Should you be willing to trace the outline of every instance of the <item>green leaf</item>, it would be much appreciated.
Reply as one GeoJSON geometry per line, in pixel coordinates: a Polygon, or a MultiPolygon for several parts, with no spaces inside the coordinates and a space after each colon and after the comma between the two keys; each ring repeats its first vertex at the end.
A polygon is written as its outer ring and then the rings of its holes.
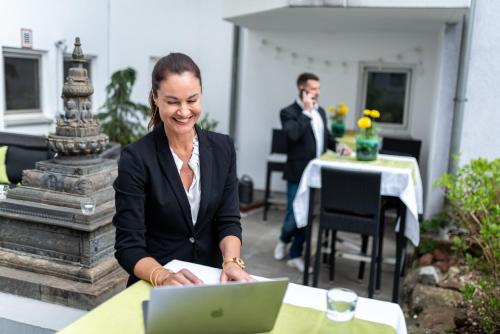
{"type": "Polygon", "coordinates": [[[111,77],[111,81],[106,87],[106,91],[107,95],[106,100],[100,108],[100,112],[94,116],[100,121],[103,132],[107,134],[111,140],[126,145],[139,139],[146,133],[146,128],[141,124],[145,123],[150,108],[144,104],[132,102],[130,97],[136,78],[136,71],[130,67],[125,69],[114,72],[111,77]]]}

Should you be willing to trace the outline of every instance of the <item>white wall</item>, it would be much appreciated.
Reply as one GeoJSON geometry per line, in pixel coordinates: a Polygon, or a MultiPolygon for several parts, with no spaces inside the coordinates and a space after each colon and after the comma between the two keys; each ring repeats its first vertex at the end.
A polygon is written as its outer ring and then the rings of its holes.
{"type": "Polygon", "coordinates": [[[111,4],[111,25],[110,48],[111,69],[116,70],[131,66],[139,72],[132,97],[134,101],[146,103],[151,84],[152,57],[162,57],[171,52],[181,52],[190,55],[200,68],[202,73],[203,87],[203,112],[209,112],[211,117],[219,121],[217,131],[228,134],[229,120],[230,86],[232,47],[232,24],[222,21],[222,1],[205,1],[201,0],[181,1],[171,0],[167,1],[145,0],[140,2],[129,0],[113,0],[111,4]]]}
{"type": "MultiPolygon", "coordinates": [[[[265,161],[270,148],[271,132],[272,127],[280,127],[279,110],[291,103],[297,94],[295,82],[299,73],[309,71],[320,75],[322,91],[319,103],[325,107],[342,101],[352,108],[346,117],[347,128],[354,129],[357,116],[355,108],[361,108],[357,99],[358,89],[359,63],[365,61],[373,61],[381,57],[389,63],[404,63],[414,66],[419,62],[419,55],[413,51],[415,47],[421,47],[423,51],[422,57],[423,68],[415,70],[410,105],[410,126],[407,132],[385,132],[386,135],[400,135],[404,134],[423,141],[421,156],[421,168],[424,180],[426,176],[432,118],[435,108],[436,89],[435,74],[437,70],[440,31],[432,32],[381,32],[345,33],[328,34],[267,32],[250,30],[244,30],[242,45],[242,54],[241,77],[237,140],[239,152],[239,174],[249,174],[254,180],[256,188],[264,189],[265,179],[265,161]],[[277,53],[274,46],[262,45],[263,38],[273,45],[279,45],[302,54],[312,56],[316,59],[330,59],[333,66],[327,66],[317,60],[311,64],[303,57],[293,60],[290,56],[290,52],[277,53]],[[403,52],[405,56],[402,60],[397,60],[396,55],[403,52]],[[345,59],[349,64],[345,68],[339,63],[345,59]]],[[[273,181],[273,190],[284,190],[284,182],[279,183],[277,175],[273,181]]]]}
{"type": "Polygon", "coordinates": [[[437,92],[441,92],[435,98],[436,105],[432,120],[431,129],[432,133],[430,139],[429,158],[427,162],[427,179],[424,184],[424,188],[427,189],[427,196],[424,204],[427,218],[432,216],[441,211],[444,200],[444,194],[441,189],[433,187],[433,181],[448,171],[448,165],[450,149],[451,135],[451,126],[453,122],[454,100],[456,90],[456,86],[462,28],[462,23],[450,25],[443,28],[439,50],[439,69],[436,73],[436,82],[438,86],[437,92]]]}
{"type": "MultiPolygon", "coordinates": [[[[130,0],[85,0],[75,1],[53,0],[43,1],[28,0],[20,2],[0,1],[0,47],[20,48],[20,28],[33,29],[33,49],[43,51],[42,66],[42,110],[45,121],[54,119],[57,111],[61,109],[62,71],[62,55],[57,56],[56,41],[65,39],[67,46],[66,53],[72,53],[74,36],[80,36],[84,53],[95,57],[92,63],[92,82],[94,87],[93,110],[97,111],[105,100],[105,88],[112,72],[129,66],[134,68],[138,74],[132,97],[134,101],[147,103],[152,65],[151,57],[161,57],[173,51],[188,53],[201,68],[204,87],[203,96],[204,110],[219,121],[218,131],[228,133],[232,37],[232,25],[222,20],[222,0],[208,2],[201,0],[177,1],[173,0],[163,1],[147,0],[139,2],[130,0]]],[[[46,124],[12,126],[6,127],[3,64],[3,57],[0,57],[0,130],[4,131],[37,134],[47,134],[54,126],[46,124]]],[[[29,124],[39,117],[13,116],[17,119],[26,117],[29,124]]]]}
{"type": "MultiPolygon", "coordinates": [[[[66,39],[67,52],[71,52],[75,36],[81,37],[84,53],[98,56],[93,64],[94,84],[95,93],[94,98],[95,103],[102,103],[104,96],[104,88],[108,77],[105,65],[107,41],[105,35],[107,24],[106,16],[107,10],[105,1],[98,0],[80,1],[47,0],[47,1],[28,0],[24,1],[0,1],[0,47],[20,48],[21,44],[20,32],[22,28],[33,29],[33,49],[42,51],[41,102],[41,108],[45,119],[53,120],[58,109],[61,104],[60,99],[62,87],[62,56],[57,56],[55,41],[66,39]]],[[[0,128],[4,131],[37,134],[47,134],[51,128],[51,124],[25,125],[6,127],[5,122],[9,120],[19,120],[23,118],[29,123],[41,117],[34,116],[30,117],[4,116],[5,106],[4,67],[2,57],[0,57],[0,128]]]]}
{"type": "Polygon", "coordinates": [[[460,139],[461,164],[467,163],[471,159],[482,157],[492,160],[500,157],[500,113],[499,109],[500,103],[500,60],[499,56],[500,52],[500,2],[491,0],[476,1],[476,14],[472,40],[469,73],[466,96],[468,100],[465,106],[462,135],[460,139]]]}

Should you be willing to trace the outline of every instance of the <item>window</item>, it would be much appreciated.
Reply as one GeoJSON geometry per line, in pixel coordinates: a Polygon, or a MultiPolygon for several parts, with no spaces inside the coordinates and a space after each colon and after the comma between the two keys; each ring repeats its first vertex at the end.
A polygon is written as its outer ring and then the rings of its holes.
{"type": "Polygon", "coordinates": [[[382,128],[408,128],[408,122],[409,88],[410,87],[411,69],[405,68],[388,68],[364,67],[363,76],[363,97],[362,109],[374,109],[379,110],[381,115],[378,121],[382,128]]]}
{"type": "Polygon", "coordinates": [[[41,112],[41,93],[40,91],[41,55],[31,52],[25,52],[21,51],[3,51],[4,63],[6,114],[13,114],[23,112],[41,112]]]}

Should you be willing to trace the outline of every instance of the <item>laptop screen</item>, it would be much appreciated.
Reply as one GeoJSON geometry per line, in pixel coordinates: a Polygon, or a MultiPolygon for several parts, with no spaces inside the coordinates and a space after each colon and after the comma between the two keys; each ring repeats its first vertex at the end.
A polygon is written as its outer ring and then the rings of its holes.
{"type": "Polygon", "coordinates": [[[240,334],[266,332],[272,330],[278,315],[288,283],[288,278],[256,282],[233,282],[215,285],[204,285],[177,287],[159,287],[152,289],[149,303],[143,305],[144,316],[147,334],[172,333],[196,334],[203,333],[216,333],[220,334],[229,333],[240,334]]]}

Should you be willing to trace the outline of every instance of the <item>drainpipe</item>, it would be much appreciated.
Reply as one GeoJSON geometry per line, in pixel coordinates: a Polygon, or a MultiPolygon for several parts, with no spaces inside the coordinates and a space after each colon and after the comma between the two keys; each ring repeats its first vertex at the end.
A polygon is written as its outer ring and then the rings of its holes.
{"type": "Polygon", "coordinates": [[[229,114],[229,134],[231,138],[235,141],[235,146],[238,147],[237,142],[236,144],[237,120],[238,93],[239,75],[240,49],[240,39],[241,29],[238,25],[234,25],[233,30],[233,43],[232,58],[231,81],[230,99],[229,114]]]}
{"type": "Polygon", "coordinates": [[[454,101],[454,105],[452,129],[448,168],[448,173],[454,174],[457,167],[453,157],[460,152],[461,141],[465,104],[467,101],[466,95],[469,70],[470,56],[472,38],[475,14],[476,0],[471,0],[470,11],[463,17],[462,38],[460,48],[458,74],[456,86],[456,91],[454,101]]]}

